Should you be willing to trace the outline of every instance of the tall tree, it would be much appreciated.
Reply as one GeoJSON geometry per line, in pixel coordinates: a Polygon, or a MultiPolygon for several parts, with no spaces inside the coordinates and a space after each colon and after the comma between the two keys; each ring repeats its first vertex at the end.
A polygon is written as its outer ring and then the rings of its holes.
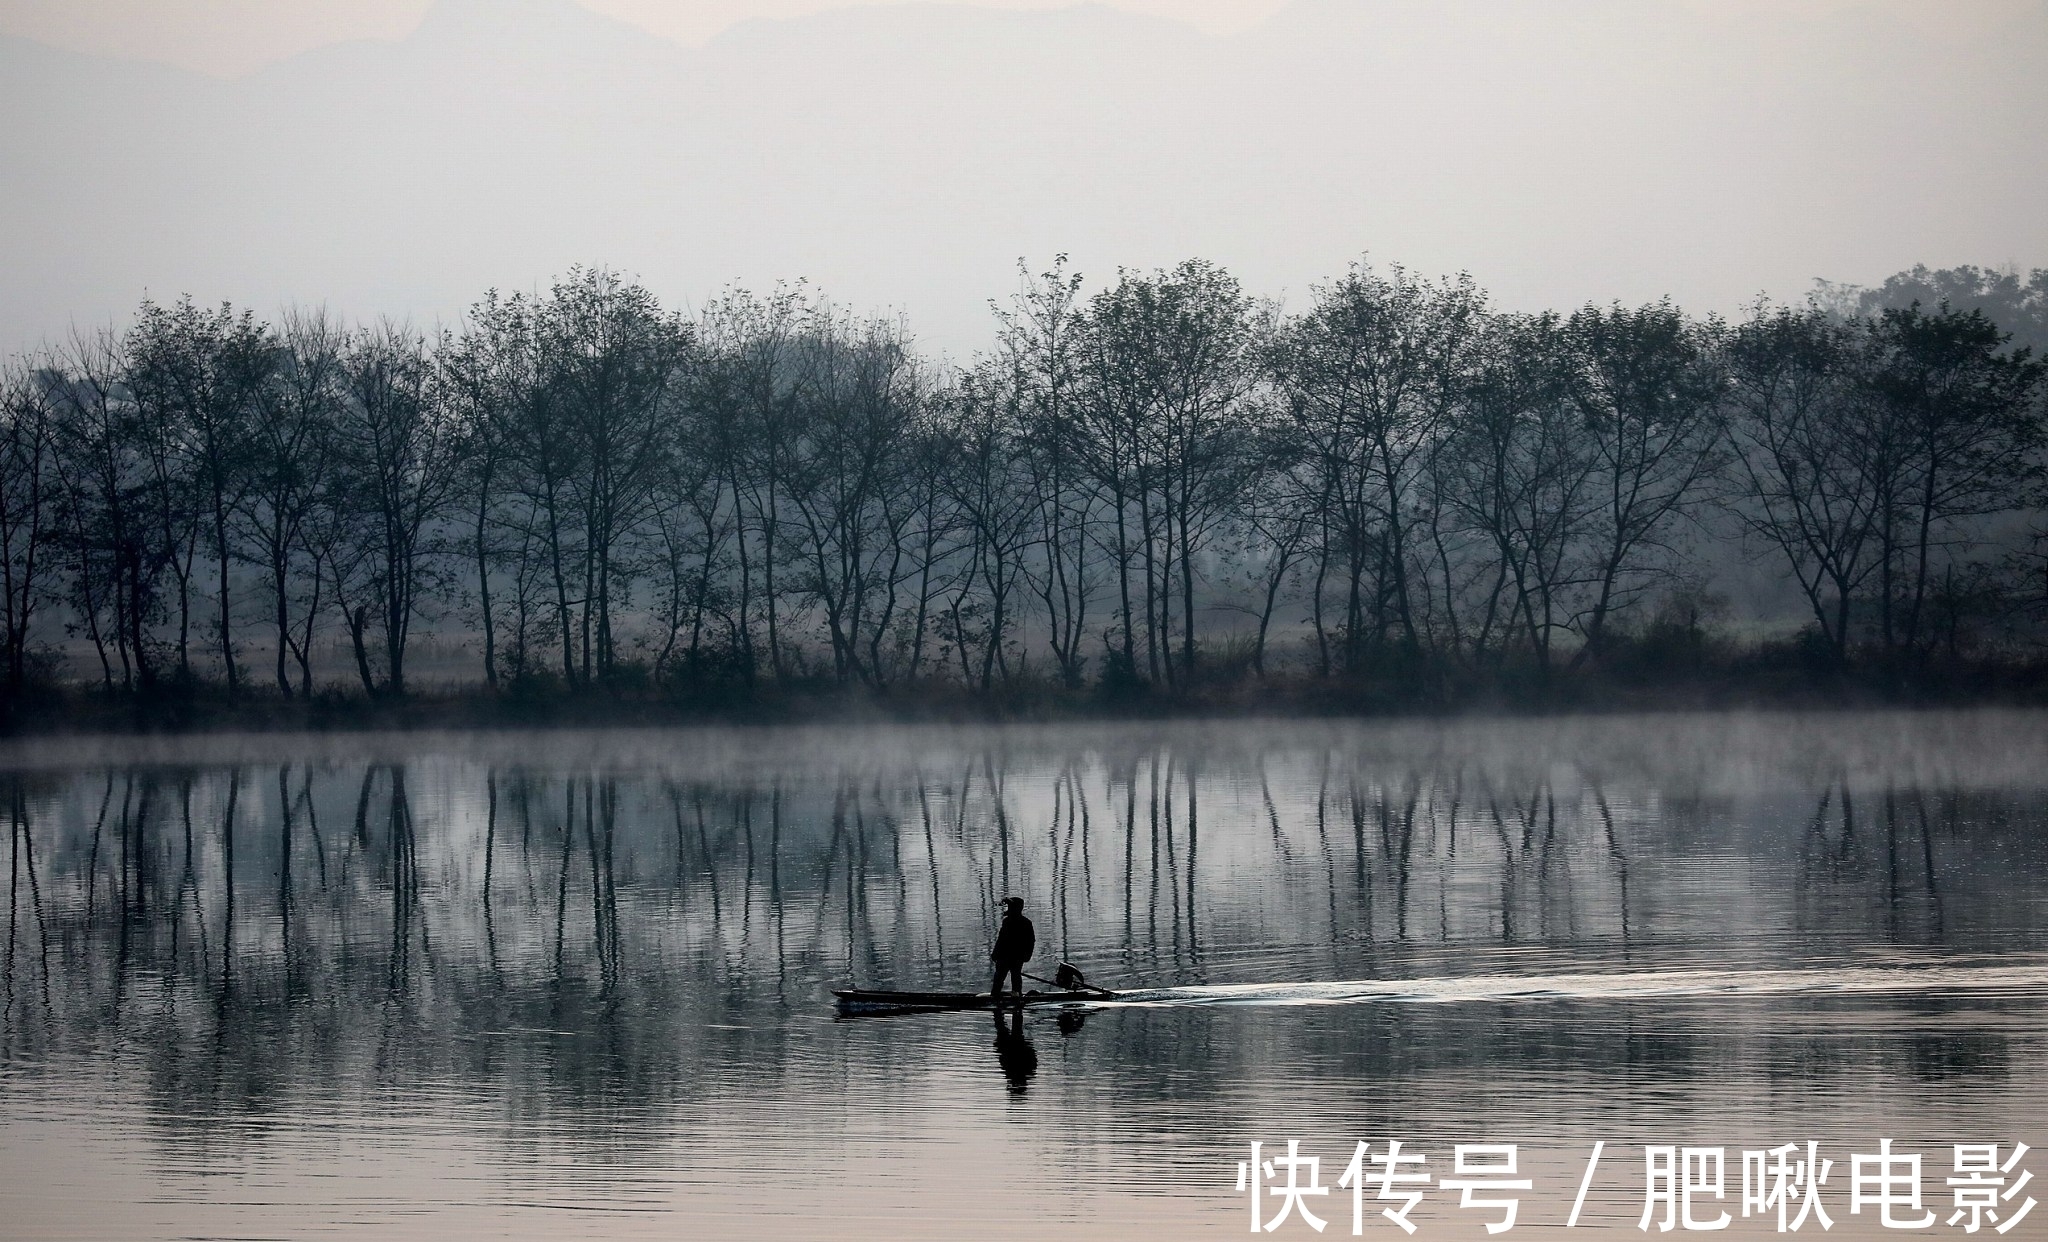
{"type": "Polygon", "coordinates": [[[1195,585],[1204,548],[1231,503],[1236,482],[1249,461],[1253,421],[1247,400],[1252,386],[1252,306],[1233,277],[1211,263],[1194,259],[1150,276],[1123,272],[1117,284],[1089,300],[1082,409],[1076,425],[1083,458],[1112,505],[1115,555],[1124,615],[1124,660],[1133,660],[1130,580],[1134,551],[1142,574],[1148,672],[1169,682],[1192,675],[1197,651],[1195,585]],[[1180,665],[1175,669],[1171,640],[1176,580],[1180,597],[1180,665]]]}
{"type": "Polygon", "coordinates": [[[1636,308],[1584,308],[1566,321],[1565,332],[1578,357],[1576,393],[1594,466],[1589,600],[1576,623],[1583,640],[1574,664],[1602,655],[1611,620],[1670,572],[1681,526],[1693,520],[1722,460],[1723,381],[1719,372],[1716,324],[1693,321],[1667,301],[1636,308]]]}
{"type": "Polygon", "coordinates": [[[1599,502],[1593,486],[1598,461],[1576,401],[1574,358],[1557,315],[1492,317],[1478,340],[1475,360],[1441,463],[1447,502],[1492,550],[1493,569],[1470,640],[1476,655],[1504,657],[1516,632],[1534,659],[1539,679],[1548,680],[1554,664],[1557,638],[1567,631],[1593,555],[1591,514],[1599,502]]]}
{"type": "Polygon", "coordinates": [[[368,600],[342,601],[360,645],[362,611],[374,605],[382,638],[383,677],[373,690],[396,697],[406,694],[406,656],[412,625],[421,613],[432,578],[436,551],[431,538],[460,482],[452,455],[458,440],[420,336],[399,325],[388,323],[358,332],[345,349],[340,366],[344,393],[335,427],[335,447],[345,495],[356,508],[369,557],[368,600]]]}
{"type": "Polygon", "coordinates": [[[248,477],[238,505],[250,558],[260,566],[270,591],[272,619],[276,633],[275,680],[285,698],[293,693],[287,658],[297,660],[302,692],[312,691],[311,638],[320,609],[323,575],[307,537],[316,505],[325,498],[325,484],[336,447],[333,434],[341,395],[341,357],[345,334],[324,312],[288,314],[276,341],[277,355],[257,396],[257,415],[250,424],[246,463],[248,477]],[[293,614],[294,602],[303,608],[303,622],[293,614]]]}
{"type": "Polygon", "coordinates": [[[32,627],[44,599],[51,541],[56,529],[57,474],[54,448],[55,402],[46,379],[23,367],[0,372],[0,643],[4,643],[5,683],[8,696],[18,696],[27,685],[32,627]]]}
{"type": "Polygon", "coordinates": [[[818,312],[802,287],[780,287],[765,297],[734,289],[707,306],[699,322],[700,351],[693,397],[703,415],[697,423],[711,435],[705,446],[723,469],[734,507],[737,529],[735,552],[739,575],[736,606],[742,660],[750,683],[760,665],[754,633],[755,605],[758,599],[770,672],[778,679],[789,675],[782,635],[783,593],[777,577],[790,558],[784,534],[789,458],[798,411],[809,372],[804,362],[810,323],[818,312]]]}
{"type": "Polygon", "coordinates": [[[493,691],[501,686],[497,615],[493,584],[503,553],[504,514],[501,478],[506,468],[504,421],[531,388],[532,353],[519,320],[506,312],[493,294],[477,307],[468,330],[460,334],[444,333],[437,347],[438,385],[447,398],[460,480],[462,521],[482,636],[481,664],[485,682],[493,691]]]}
{"type": "Polygon", "coordinates": [[[570,661],[571,680],[586,684],[610,675],[618,660],[617,617],[627,602],[633,567],[630,550],[642,522],[650,516],[667,463],[684,390],[682,373],[690,357],[691,328],[663,309],[648,290],[603,269],[577,269],[555,284],[539,309],[537,328],[547,368],[542,377],[554,421],[570,441],[573,466],[566,479],[580,533],[580,563],[574,571],[580,596],[580,668],[570,661]]]}
{"type": "Polygon", "coordinates": [[[1410,525],[1429,452],[1440,436],[1461,390],[1485,302],[1469,277],[1429,282],[1396,267],[1384,276],[1361,262],[1336,282],[1316,288],[1313,308],[1279,330],[1267,359],[1295,434],[1318,468],[1346,574],[1343,641],[1347,667],[1354,668],[1393,630],[1410,656],[1419,653],[1418,601],[1410,570],[1418,551],[1410,525]]]}
{"type": "Polygon", "coordinates": [[[955,607],[954,640],[962,646],[963,671],[985,691],[992,687],[999,672],[1006,683],[1015,675],[1010,660],[1011,635],[1017,623],[1028,552],[1040,510],[1020,429],[1020,412],[1011,373],[998,362],[963,377],[954,393],[947,425],[952,496],[963,521],[966,554],[958,588],[963,599],[972,596],[979,606],[973,610],[981,622],[978,635],[971,634],[961,622],[969,610],[955,607]],[[977,672],[967,662],[966,647],[978,636],[981,649],[977,672]]]}
{"type": "Polygon", "coordinates": [[[1083,308],[1080,302],[1081,274],[1069,270],[1067,255],[1059,254],[1046,272],[1034,274],[1020,261],[1021,288],[1007,308],[996,308],[999,326],[995,357],[1010,387],[1030,480],[1036,530],[1034,560],[1026,572],[1042,606],[1048,644],[1063,685],[1080,687],[1087,661],[1083,648],[1095,585],[1094,527],[1099,519],[1099,486],[1086,474],[1077,442],[1083,308]]]}
{"type": "Polygon", "coordinates": [[[1966,523],[2016,508],[2027,500],[2026,487],[2039,479],[2043,421],[2039,400],[2044,368],[2026,349],[2008,351],[2009,338],[1980,311],[1960,312],[1943,305],[1930,312],[1916,306],[1887,310],[1869,324],[1870,382],[1902,468],[1896,483],[1881,491],[1882,629],[1887,647],[1922,653],[1928,635],[1925,623],[1928,594],[1943,551],[1967,548],[1978,536],[1966,523]]]}
{"type": "Polygon", "coordinates": [[[880,685],[889,673],[879,662],[882,637],[893,624],[909,562],[906,524],[914,515],[901,481],[912,461],[924,384],[898,324],[842,316],[823,306],[814,313],[802,346],[803,380],[782,440],[780,472],[800,536],[804,570],[800,586],[819,606],[837,677],[880,685]]]}
{"type": "Polygon", "coordinates": [[[235,518],[251,476],[248,463],[260,397],[278,357],[270,329],[247,311],[237,311],[227,303],[207,311],[186,298],[169,307],[146,301],[126,339],[128,383],[135,395],[140,415],[174,434],[197,490],[217,579],[217,651],[230,692],[239,690],[241,681],[233,634],[232,570],[238,557],[235,518]]]}
{"type": "Polygon", "coordinates": [[[1851,639],[1852,604],[1878,565],[1879,486],[1885,455],[1861,364],[1864,357],[1859,330],[1815,308],[1800,310],[1759,305],[1750,319],[1732,333],[1726,348],[1732,407],[1727,427],[1738,485],[1727,499],[1746,528],[1782,555],[1836,664],[1847,663],[1851,639]]]}
{"type": "Polygon", "coordinates": [[[65,594],[77,627],[85,632],[98,655],[104,687],[152,691],[159,685],[152,630],[163,604],[157,588],[168,551],[150,511],[152,472],[143,445],[153,442],[152,426],[138,409],[126,376],[123,344],[110,331],[76,336],[67,351],[40,370],[39,378],[53,403],[52,443],[57,474],[60,540],[65,556],[65,594]]]}

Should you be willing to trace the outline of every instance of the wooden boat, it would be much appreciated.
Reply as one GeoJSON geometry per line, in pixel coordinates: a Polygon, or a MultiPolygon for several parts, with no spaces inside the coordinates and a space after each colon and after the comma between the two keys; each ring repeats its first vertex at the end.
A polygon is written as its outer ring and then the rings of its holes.
{"type": "Polygon", "coordinates": [[[1115,993],[1101,989],[1082,991],[1029,991],[1020,995],[1007,993],[999,997],[984,993],[901,991],[866,989],[836,989],[833,993],[841,1012],[865,1013],[990,1009],[1037,1005],[1079,1004],[1117,999],[1115,993]]]}

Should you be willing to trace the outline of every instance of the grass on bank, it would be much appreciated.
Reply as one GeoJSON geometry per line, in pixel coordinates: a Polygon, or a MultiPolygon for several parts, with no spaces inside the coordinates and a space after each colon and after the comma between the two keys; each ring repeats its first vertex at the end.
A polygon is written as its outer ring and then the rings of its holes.
{"type": "Polygon", "coordinates": [[[288,698],[269,682],[232,693],[217,679],[195,679],[143,693],[59,681],[45,672],[14,693],[0,695],[0,730],[16,733],[577,726],[858,721],[1015,721],[1280,715],[1319,717],[1715,709],[1754,707],[1849,708],[1891,705],[2048,704],[2048,659],[2024,651],[1886,659],[1866,649],[1843,664],[1810,635],[1741,645],[1702,628],[1658,624],[1613,641],[1598,661],[1559,661],[1547,670],[1525,653],[1481,665],[1461,664],[1389,648],[1325,677],[1299,667],[1256,671],[1249,644],[1224,641],[1198,654],[1194,675],[1166,684],[1108,665],[1073,687],[1033,670],[982,685],[936,678],[872,687],[815,676],[748,680],[728,668],[697,676],[656,676],[643,664],[627,664],[602,685],[572,688],[554,673],[529,676],[492,689],[481,684],[422,686],[398,697],[332,685],[288,698]]]}

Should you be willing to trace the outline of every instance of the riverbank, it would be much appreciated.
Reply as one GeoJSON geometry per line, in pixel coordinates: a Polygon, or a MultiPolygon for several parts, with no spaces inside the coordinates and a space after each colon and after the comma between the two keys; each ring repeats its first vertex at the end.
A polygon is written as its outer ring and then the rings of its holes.
{"type": "Polygon", "coordinates": [[[2048,661],[2009,659],[1943,662],[1905,670],[1869,665],[1840,670],[1817,669],[1768,651],[1678,667],[1627,663],[1537,677],[1524,669],[1478,677],[1465,672],[1346,677],[1214,675],[1187,687],[1100,683],[1072,688],[1033,678],[979,688],[940,680],[874,688],[821,680],[707,687],[634,686],[569,689],[550,684],[495,690],[480,686],[425,686],[397,698],[334,688],[287,698],[274,688],[229,690],[209,681],[144,694],[80,686],[42,686],[0,703],[0,733],[15,735],[188,732],[421,730],[741,724],[1041,722],[1290,716],[1316,718],[1595,714],[1688,710],[1858,710],[1878,707],[2048,706],[2048,661]]]}

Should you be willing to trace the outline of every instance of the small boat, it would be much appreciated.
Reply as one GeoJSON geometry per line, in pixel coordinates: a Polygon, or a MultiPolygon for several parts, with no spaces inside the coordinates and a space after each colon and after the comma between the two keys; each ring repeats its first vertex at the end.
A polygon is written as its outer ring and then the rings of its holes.
{"type": "Polygon", "coordinates": [[[901,991],[866,989],[835,989],[833,993],[842,1012],[866,1013],[987,1009],[1037,1005],[1082,1004],[1116,999],[1116,994],[1107,989],[1091,989],[1081,991],[1030,991],[1020,994],[1005,994],[999,997],[986,993],[901,991]]]}

